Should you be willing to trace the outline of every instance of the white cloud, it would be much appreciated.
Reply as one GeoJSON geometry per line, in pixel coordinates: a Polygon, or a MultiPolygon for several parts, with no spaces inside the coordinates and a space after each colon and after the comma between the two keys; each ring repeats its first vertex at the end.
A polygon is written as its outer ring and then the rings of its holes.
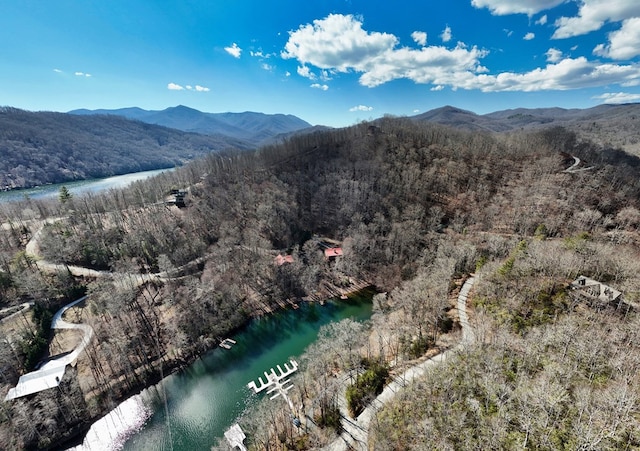
{"type": "Polygon", "coordinates": [[[418,44],[422,46],[425,46],[427,42],[427,32],[415,31],[411,34],[412,39],[418,44]]]}
{"type": "Polygon", "coordinates": [[[265,57],[265,56],[262,51],[250,51],[250,55],[253,57],[257,57],[260,58],[265,57]]]}
{"type": "MultiPolygon", "coordinates": [[[[282,54],[284,58],[295,58],[301,66],[329,71],[333,74],[351,72],[359,74],[359,84],[368,87],[374,87],[398,79],[407,79],[419,84],[431,85],[436,90],[446,87],[453,89],[477,89],[485,92],[498,91],[518,91],[525,92],[549,90],[567,90],[608,85],[631,86],[640,86],[640,63],[622,64],[603,64],[598,61],[589,61],[585,57],[575,58],[564,57],[560,50],[550,49],[546,53],[548,64],[523,73],[509,72],[493,74],[481,64],[481,59],[488,55],[488,51],[458,43],[453,49],[434,45],[418,48],[398,47],[399,40],[392,34],[365,31],[361,21],[351,16],[331,15],[324,19],[314,21],[313,25],[305,25],[289,33],[289,39],[282,54]]],[[[323,89],[323,85],[316,83],[314,88],[323,89]]]]}
{"type": "Polygon", "coordinates": [[[538,68],[525,73],[515,73],[507,72],[496,75],[487,75],[483,74],[458,81],[458,87],[466,89],[479,89],[485,92],[514,91],[530,92],[548,90],[566,90],[597,87],[612,84],[618,84],[622,86],[635,86],[640,85],[640,64],[619,65],[611,64],[601,64],[592,62],[583,57],[574,59],[566,58],[555,64],[549,64],[544,68],[538,68]]]}
{"type": "Polygon", "coordinates": [[[331,14],[324,19],[316,20],[311,24],[302,25],[298,30],[289,32],[289,38],[281,55],[285,58],[295,58],[303,64],[308,63],[323,69],[334,69],[340,72],[346,72],[351,68],[363,66],[386,51],[390,50],[397,44],[398,40],[394,35],[376,32],[368,33],[362,29],[362,23],[351,15],[331,14]]]}
{"type": "Polygon", "coordinates": [[[566,0],[472,0],[471,3],[475,8],[488,8],[493,15],[526,14],[530,16],[544,10],[550,9],[563,3],[566,0]]]}
{"type": "Polygon", "coordinates": [[[535,23],[539,25],[544,25],[548,22],[548,18],[546,14],[542,16],[535,22],[535,23]]]}
{"type": "Polygon", "coordinates": [[[563,54],[562,51],[559,50],[555,48],[551,48],[545,53],[548,62],[555,63],[559,62],[562,58],[563,54]]]}
{"type": "Polygon", "coordinates": [[[167,87],[168,87],[169,90],[185,90],[200,92],[209,92],[211,88],[200,86],[202,85],[185,85],[184,87],[180,85],[173,83],[169,83],[167,87]]]}
{"type": "Polygon", "coordinates": [[[57,73],[63,73],[63,71],[59,69],[55,68],[52,70],[57,73]]]}
{"type": "Polygon", "coordinates": [[[320,79],[323,81],[328,81],[332,80],[331,72],[327,70],[322,70],[320,75],[320,79]]]}
{"type": "Polygon", "coordinates": [[[414,108],[413,113],[418,113],[421,111],[419,109],[415,109],[414,108]]]}
{"type": "Polygon", "coordinates": [[[271,72],[274,68],[274,66],[272,66],[266,63],[263,63],[261,66],[263,70],[271,72]]]}
{"type": "Polygon", "coordinates": [[[433,87],[429,90],[436,92],[434,91],[441,91],[445,88],[444,87],[443,85],[437,85],[433,87]]]}
{"type": "Polygon", "coordinates": [[[513,30],[505,29],[503,29],[503,30],[509,38],[510,37],[513,35],[513,30]]]}
{"type": "Polygon", "coordinates": [[[556,20],[555,25],[557,28],[552,38],[559,39],[581,35],[598,30],[607,22],[619,22],[629,18],[640,16],[640,3],[636,0],[580,0],[578,15],[574,17],[562,17],[556,20]]]}
{"type": "Polygon", "coordinates": [[[292,74],[288,71],[285,72],[285,77],[290,77],[291,75],[292,74]]]}
{"type": "Polygon", "coordinates": [[[298,67],[297,70],[298,75],[308,79],[313,80],[317,79],[317,76],[312,72],[311,71],[308,66],[303,65],[298,67]]]}
{"type": "Polygon", "coordinates": [[[77,76],[91,77],[91,74],[78,71],[77,71],[73,74],[77,76]]]}
{"type": "Polygon", "coordinates": [[[600,44],[594,48],[594,54],[614,59],[630,59],[640,54],[640,17],[635,17],[623,21],[621,28],[608,34],[609,44],[607,45],[600,44]]]}
{"type": "Polygon", "coordinates": [[[374,108],[370,106],[360,105],[359,105],[349,109],[350,112],[359,112],[366,111],[364,112],[372,111],[374,108]]]}
{"type": "Polygon", "coordinates": [[[329,86],[325,84],[321,84],[315,83],[309,86],[316,89],[322,89],[320,90],[327,91],[329,88],[329,86]]]}
{"type": "Polygon", "coordinates": [[[231,55],[236,58],[240,58],[242,50],[236,43],[234,43],[230,46],[224,48],[225,51],[231,55]]]}
{"type": "Polygon", "coordinates": [[[602,101],[607,104],[615,104],[632,103],[640,101],[640,94],[636,94],[623,92],[619,92],[615,93],[606,93],[598,96],[594,96],[593,99],[603,100],[602,101]]]}
{"type": "Polygon", "coordinates": [[[523,39],[528,41],[529,40],[533,40],[535,38],[535,34],[532,32],[527,32],[523,38],[523,39]]]}
{"type": "Polygon", "coordinates": [[[447,25],[443,31],[440,36],[443,42],[449,42],[452,38],[452,31],[449,25],[447,25]]]}

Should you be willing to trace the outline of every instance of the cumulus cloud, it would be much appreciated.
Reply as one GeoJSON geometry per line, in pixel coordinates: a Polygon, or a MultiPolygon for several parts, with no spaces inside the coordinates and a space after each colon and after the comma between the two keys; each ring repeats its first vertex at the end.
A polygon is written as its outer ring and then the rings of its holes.
{"type": "Polygon", "coordinates": [[[523,38],[525,40],[533,40],[535,38],[535,34],[532,32],[527,32],[523,38]]]}
{"type": "Polygon", "coordinates": [[[225,51],[231,55],[236,58],[240,58],[242,50],[236,43],[234,43],[230,46],[224,48],[225,51]]]}
{"type": "Polygon", "coordinates": [[[436,92],[434,91],[441,91],[445,88],[444,87],[443,85],[437,85],[433,87],[429,90],[436,92]]]}
{"type": "Polygon", "coordinates": [[[317,77],[309,68],[308,66],[298,66],[297,71],[298,75],[303,76],[301,77],[307,78],[311,80],[315,80],[317,77]]]}
{"type": "Polygon", "coordinates": [[[209,92],[210,90],[210,88],[201,86],[200,85],[196,85],[195,88],[196,91],[201,92],[209,92]]]}
{"type": "Polygon", "coordinates": [[[374,108],[370,106],[360,105],[356,106],[355,106],[349,109],[350,112],[359,112],[366,111],[364,112],[372,111],[374,108]]]}
{"type": "Polygon", "coordinates": [[[593,99],[600,100],[607,104],[615,104],[632,103],[640,101],[640,94],[629,93],[625,92],[618,92],[616,93],[605,93],[601,95],[593,97],[593,99]]]}
{"type": "Polygon", "coordinates": [[[490,10],[493,15],[526,14],[531,16],[541,11],[550,9],[563,3],[566,0],[472,0],[471,3],[475,8],[486,8],[490,10]]]}
{"type": "Polygon", "coordinates": [[[325,84],[313,83],[315,84],[310,85],[311,88],[318,89],[325,91],[329,90],[329,86],[325,84]]]}
{"type": "Polygon", "coordinates": [[[476,77],[461,81],[458,87],[468,89],[479,89],[485,92],[512,91],[530,92],[548,90],[566,90],[595,87],[610,84],[618,84],[624,86],[635,86],[640,85],[640,64],[623,65],[607,64],[600,64],[589,61],[583,57],[577,58],[566,58],[555,64],[549,64],[544,68],[538,68],[525,73],[518,73],[506,72],[495,75],[480,74],[476,77]]]}
{"type": "Polygon", "coordinates": [[[63,73],[63,71],[59,69],[55,68],[52,70],[57,73],[63,73]]]}
{"type": "Polygon", "coordinates": [[[170,90],[183,90],[186,88],[178,84],[171,82],[169,84],[168,82],[167,88],[170,90]]]}
{"type": "MultiPolygon", "coordinates": [[[[430,46],[419,49],[397,48],[399,40],[392,34],[365,31],[362,27],[362,22],[350,15],[331,15],[324,19],[314,21],[313,25],[303,25],[297,30],[289,33],[289,39],[282,54],[283,58],[296,58],[303,68],[309,65],[339,73],[353,71],[361,73],[360,82],[363,86],[374,87],[397,78],[407,78],[420,83],[429,83],[438,79],[447,79],[452,72],[474,71],[480,68],[479,59],[488,53],[475,47],[469,48],[460,43],[452,50],[441,46],[430,46]]],[[[302,70],[304,75],[307,71],[299,68],[298,73],[302,70]]]]}
{"type": "Polygon", "coordinates": [[[594,31],[599,30],[606,22],[619,22],[632,17],[636,17],[640,16],[640,3],[636,0],[581,0],[577,16],[573,17],[561,17],[555,22],[556,30],[551,38],[559,39],[582,35],[594,31]]]}
{"type": "Polygon", "coordinates": [[[427,42],[427,32],[415,31],[411,34],[412,39],[418,44],[422,46],[425,46],[427,42]]]}
{"type": "Polygon", "coordinates": [[[535,23],[542,26],[546,24],[548,20],[548,18],[546,14],[542,16],[535,22],[535,23]]]}
{"type": "Polygon", "coordinates": [[[362,29],[362,23],[351,15],[331,14],[324,19],[314,20],[313,24],[302,25],[298,30],[289,32],[289,38],[281,55],[284,59],[295,58],[302,63],[308,63],[323,69],[334,69],[340,72],[346,72],[351,68],[361,67],[385,52],[392,49],[399,40],[392,34],[374,32],[369,33],[362,29]]]}
{"type": "Polygon", "coordinates": [[[84,77],[91,77],[91,74],[78,71],[77,70],[74,74],[74,75],[84,77]]]}
{"type": "Polygon", "coordinates": [[[449,25],[447,25],[443,31],[440,36],[443,42],[449,42],[452,38],[452,31],[449,25]]]}
{"type": "Polygon", "coordinates": [[[621,28],[608,34],[609,45],[599,44],[594,50],[594,54],[614,59],[630,59],[640,54],[640,17],[635,17],[623,21],[621,28]]]}
{"type": "MultiPolygon", "coordinates": [[[[518,91],[565,90],[608,85],[633,86],[640,85],[640,63],[624,64],[604,64],[581,57],[576,59],[564,57],[560,50],[551,49],[546,53],[548,64],[523,73],[509,72],[493,74],[480,63],[489,51],[459,43],[453,48],[432,45],[418,48],[398,47],[399,40],[392,34],[366,31],[361,21],[353,16],[331,15],[289,33],[289,39],[282,54],[284,58],[296,59],[301,67],[317,68],[334,74],[350,72],[359,74],[359,84],[368,87],[374,87],[398,79],[408,79],[419,84],[431,84],[436,91],[448,87],[455,89],[476,89],[487,92],[496,91],[518,91]]],[[[315,83],[312,87],[326,90],[325,85],[315,83]]]]}
{"type": "Polygon", "coordinates": [[[559,62],[562,58],[563,54],[562,51],[559,50],[555,48],[551,48],[545,53],[548,62],[555,63],[559,62]]]}

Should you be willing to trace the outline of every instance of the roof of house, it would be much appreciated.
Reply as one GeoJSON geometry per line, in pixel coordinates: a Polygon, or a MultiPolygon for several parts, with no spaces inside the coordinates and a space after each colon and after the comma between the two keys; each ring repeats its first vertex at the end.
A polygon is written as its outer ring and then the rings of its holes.
{"type": "Polygon", "coordinates": [[[293,256],[291,255],[284,255],[278,254],[275,258],[274,260],[276,265],[280,266],[286,263],[293,263],[294,261],[293,256]]]}
{"type": "Polygon", "coordinates": [[[619,291],[614,289],[593,279],[584,276],[580,276],[573,282],[571,284],[572,289],[577,292],[590,298],[603,302],[610,302],[616,299],[623,294],[619,291]]]}
{"type": "Polygon", "coordinates": [[[325,257],[333,257],[342,256],[343,252],[342,248],[338,247],[334,248],[328,248],[324,250],[324,253],[325,257]]]}

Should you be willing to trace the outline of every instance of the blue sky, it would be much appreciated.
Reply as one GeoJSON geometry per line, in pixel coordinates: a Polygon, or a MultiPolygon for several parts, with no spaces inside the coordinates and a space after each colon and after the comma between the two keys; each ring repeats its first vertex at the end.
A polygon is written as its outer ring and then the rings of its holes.
{"type": "Polygon", "coordinates": [[[603,103],[640,102],[640,0],[398,0],[392,1],[364,0],[163,0],[13,0],[1,2],[0,14],[0,104],[31,110],[67,111],[78,108],[117,108],[137,106],[147,109],[160,109],[181,104],[207,112],[246,111],[295,114],[313,124],[344,126],[388,114],[412,115],[448,104],[480,113],[519,107],[547,107],[584,108],[603,103]]]}

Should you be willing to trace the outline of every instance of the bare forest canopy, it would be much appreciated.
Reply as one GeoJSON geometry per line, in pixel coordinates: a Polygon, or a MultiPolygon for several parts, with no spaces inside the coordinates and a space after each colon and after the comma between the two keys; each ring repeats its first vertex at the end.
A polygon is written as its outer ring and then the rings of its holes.
{"type": "MultiPolygon", "coordinates": [[[[81,290],[88,290],[90,302],[80,315],[96,332],[86,357],[64,381],[74,405],[45,392],[9,405],[0,414],[0,446],[43,446],[104,412],[127,393],[157,377],[158,369],[188,362],[256,314],[272,311],[285,301],[327,292],[326,287],[348,286],[355,280],[367,280],[386,293],[375,298],[376,315],[368,333],[384,333],[378,353],[384,364],[407,362],[435,347],[442,333],[452,329],[448,300],[463,275],[479,272],[477,308],[489,319],[483,323],[519,336],[563,318],[571,318],[575,307],[566,297],[568,283],[580,273],[609,284],[631,299],[639,299],[640,283],[636,245],[640,223],[640,159],[617,149],[595,145],[562,128],[495,134],[463,131],[411,119],[384,118],[374,122],[293,137],[282,143],[253,151],[213,153],[165,175],[136,183],[130,190],[59,202],[31,201],[6,207],[0,252],[0,308],[32,300],[53,311],[81,290]],[[44,227],[39,243],[40,253],[47,261],[110,271],[114,279],[71,278],[68,272],[47,273],[39,270],[23,247],[39,226],[32,218],[45,215],[62,218],[44,227]],[[188,189],[184,208],[168,207],[160,201],[174,188],[188,189]],[[127,274],[160,272],[164,278],[140,286],[131,284],[127,274]],[[343,255],[334,261],[323,258],[322,239],[341,244],[343,255]],[[293,256],[290,264],[274,265],[277,254],[293,256]],[[579,159],[581,172],[564,171],[579,159]]],[[[353,333],[349,359],[334,358],[324,351],[303,370],[310,371],[304,391],[325,397],[305,404],[322,406],[318,424],[333,425],[338,389],[317,385],[332,380],[334,371],[371,371],[362,369],[358,345],[368,341],[353,333]]],[[[27,357],[34,355],[39,330],[34,324],[14,343],[25,343],[12,349],[0,347],[2,395],[28,367],[27,357]]],[[[510,375],[511,366],[543,365],[540,360],[509,363],[498,356],[529,348],[527,339],[489,352],[491,365],[512,365],[499,370],[525,387],[534,370],[510,375]]],[[[380,420],[380,434],[399,450],[420,441],[420,431],[398,438],[397,447],[389,430],[398,429],[398,414],[380,420]]],[[[506,431],[502,446],[525,442],[525,436],[509,434],[509,420],[499,423],[506,431]]],[[[440,397],[457,388],[463,401],[465,383],[452,388],[441,383],[431,393],[440,397]]],[[[268,444],[270,427],[257,424],[248,428],[268,444]]],[[[559,442],[541,438],[526,442],[543,448],[559,442]]],[[[606,370],[607,380],[596,374],[598,384],[607,384],[618,373],[606,370]]],[[[583,400],[597,403],[594,391],[580,392],[583,400]]],[[[576,324],[603,324],[584,314],[576,324]]],[[[421,412],[421,424],[437,421],[421,412]]],[[[493,394],[477,400],[482,410],[493,394]]],[[[515,402],[499,404],[518,410],[521,406],[515,402]]],[[[551,345],[561,349],[564,345],[550,336],[551,345]]],[[[451,429],[439,423],[428,431],[451,429]]],[[[468,357],[483,362],[480,351],[468,357]]],[[[505,337],[486,330],[486,337],[505,337]]],[[[492,374],[493,367],[474,371],[492,374]]],[[[533,402],[533,398],[522,395],[521,402],[533,402]]],[[[624,363],[624,374],[629,374],[630,363],[624,363]]]]}
{"type": "Polygon", "coordinates": [[[226,137],[198,135],[114,116],[82,116],[49,112],[30,112],[12,108],[0,108],[0,189],[25,188],[44,184],[103,177],[147,170],[174,167],[213,151],[231,148],[247,148],[246,143],[226,137]]]}

